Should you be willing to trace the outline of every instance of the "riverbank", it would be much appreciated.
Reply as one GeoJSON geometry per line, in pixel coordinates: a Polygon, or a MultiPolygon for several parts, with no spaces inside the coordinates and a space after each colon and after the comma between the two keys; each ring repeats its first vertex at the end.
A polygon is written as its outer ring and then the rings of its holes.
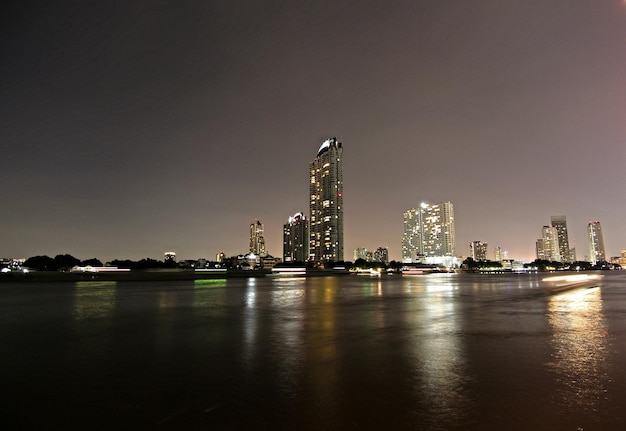
{"type": "MultiPolygon", "coordinates": [[[[136,270],[121,272],[71,272],[35,271],[26,273],[14,272],[0,274],[0,282],[61,282],[84,281],[170,281],[239,278],[248,278],[265,277],[272,274],[270,270],[239,270],[235,269],[198,271],[185,269],[154,269],[152,270],[136,270]]],[[[307,269],[303,276],[309,277],[320,276],[348,275],[347,271],[316,269],[307,269]]]]}

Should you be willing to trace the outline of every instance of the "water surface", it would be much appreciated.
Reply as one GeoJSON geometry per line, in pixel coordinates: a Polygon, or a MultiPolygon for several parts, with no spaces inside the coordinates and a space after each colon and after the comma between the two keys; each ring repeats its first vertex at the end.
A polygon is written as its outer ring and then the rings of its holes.
{"type": "Polygon", "coordinates": [[[223,279],[192,282],[160,282],[0,283],[0,375],[7,401],[3,406],[3,421],[9,428],[168,429],[294,429],[549,430],[622,430],[626,424],[622,406],[626,396],[626,320],[626,275],[608,272],[596,287],[552,294],[542,275],[489,275],[445,274],[418,276],[223,279]]]}

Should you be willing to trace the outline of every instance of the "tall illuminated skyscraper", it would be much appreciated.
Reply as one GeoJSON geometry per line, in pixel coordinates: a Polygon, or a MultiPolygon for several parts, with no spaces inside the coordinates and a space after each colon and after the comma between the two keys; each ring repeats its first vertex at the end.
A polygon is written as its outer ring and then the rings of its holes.
{"type": "Polygon", "coordinates": [[[419,261],[422,257],[429,261],[437,258],[454,257],[456,244],[455,237],[454,210],[452,202],[445,202],[433,205],[422,203],[419,208],[413,208],[404,212],[404,230],[402,244],[402,257],[404,262],[412,262],[419,261]]]}
{"type": "Polygon", "coordinates": [[[256,220],[250,224],[250,245],[249,249],[250,253],[255,254],[261,256],[267,256],[266,246],[264,238],[264,227],[262,223],[256,220]]]}
{"type": "Polygon", "coordinates": [[[308,258],[308,243],[309,239],[308,228],[308,221],[302,213],[298,213],[288,218],[288,223],[283,226],[283,262],[305,262],[308,258]]]}
{"type": "Polygon", "coordinates": [[[542,227],[542,233],[543,249],[544,259],[550,261],[561,262],[562,258],[560,254],[559,241],[558,233],[557,228],[547,225],[542,227]]]}
{"type": "Polygon", "coordinates": [[[343,150],[342,143],[335,138],[330,138],[322,143],[315,159],[309,164],[310,180],[310,219],[309,256],[310,260],[319,263],[330,261],[344,261],[343,194],[343,150]]]}
{"type": "Polygon", "coordinates": [[[561,262],[566,263],[570,263],[574,261],[570,248],[567,228],[566,217],[561,215],[562,216],[551,216],[551,225],[556,229],[558,240],[558,245],[561,262]]]}
{"type": "Polygon", "coordinates": [[[595,265],[597,263],[606,261],[606,257],[604,244],[602,230],[601,226],[599,221],[591,221],[588,225],[588,233],[590,252],[590,259],[591,263],[595,265]]]}

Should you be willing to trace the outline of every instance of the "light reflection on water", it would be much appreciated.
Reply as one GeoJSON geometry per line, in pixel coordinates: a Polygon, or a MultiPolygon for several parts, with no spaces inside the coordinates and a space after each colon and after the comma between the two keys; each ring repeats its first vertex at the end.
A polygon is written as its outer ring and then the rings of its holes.
{"type": "Polygon", "coordinates": [[[416,313],[411,326],[415,328],[415,335],[412,340],[411,354],[416,367],[415,388],[417,399],[427,400],[428,409],[433,413],[424,420],[431,422],[423,424],[429,429],[446,429],[462,423],[471,403],[464,391],[467,382],[466,359],[460,333],[463,323],[453,296],[457,286],[453,284],[445,276],[428,278],[424,287],[426,296],[415,298],[414,301],[420,301],[421,313],[416,313]]]}
{"type": "Polygon", "coordinates": [[[548,319],[553,331],[551,342],[554,350],[551,366],[556,374],[560,388],[554,402],[557,408],[564,412],[575,412],[579,409],[588,414],[598,412],[602,401],[606,399],[607,387],[609,380],[607,373],[608,365],[608,332],[602,308],[601,289],[596,287],[559,294],[551,297],[548,306],[548,319]]]}
{"type": "Polygon", "coordinates": [[[181,282],[98,284],[89,283],[58,286],[3,287],[4,296],[0,297],[0,340],[13,355],[0,358],[1,369],[11,369],[8,390],[19,389],[24,401],[10,405],[21,417],[58,418],[59,411],[73,418],[78,410],[84,412],[81,424],[106,423],[113,429],[123,428],[127,417],[149,429],[154,420],[173,417],[170,429],[253,429],[277,429],[423,429],[427,430],[572,429],[624,429],[621,403],[626,397],[626,371],[619,358],[626,357],[625,277],[612,281],[614,287],[548,295],[534,276],[453,276],[435,274],[422,277],[350,277],[230,279],[205,283],[181,282]],[[55,399],[46,399],[41,409],[34,395],[55,386],[60,380],[68,389],[55,399]],[[33,367],[45,358],[52,368],[33,367]],[[170,410],[181,411],[180,416],[170,416],[170,410]]]}
{"type": "Polygon", "coordinates": [[[73,312],[75,321],[80,321],[90,319],[102,319],[111,318],[115,308],[115,299],[117,286],[117,282],[113,281],[86,281],[84,282],[76,282],[73,298],[74,303],[73,312]]]}

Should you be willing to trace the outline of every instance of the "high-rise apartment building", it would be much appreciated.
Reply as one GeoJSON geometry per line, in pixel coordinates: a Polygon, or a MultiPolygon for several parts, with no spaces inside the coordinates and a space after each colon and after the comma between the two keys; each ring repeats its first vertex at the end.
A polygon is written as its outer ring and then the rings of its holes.
{"type": "Polygon", "coordinates": [[[296,214],[288,218],[288,223],[283,226],[283,262],[303,262],[307,261],[309,257],[308,247],[309,236],[308,221],[302,213],[296,213],[296,214]]]}
{"type": "Polygon", "coordinates": [[[595,265],[597,263],[606,261],[606,257],[604,244],[602,230],[601,226],[599,221],[592,221],[588,223],[588,235],[589,241],[590,259],[591,263],[595,265]]]}
{"type": "Polygon", "coordinates": [[[544,243],[543,238],[541,238],[536,240],[536,258],[539,260],[546,260],[546,254],[544,248],[544,243]]]}
{"type": "MultiPolygon", "coordinates": [[[[547,225],[542,228],[543,255],[543,259],[550,261],[561,262],[561,258],[559,244],[558,232],[556,228],[549,225],[547,225]]],[[[538,254],[537,258],[541,259],[538,254]]]]}
{"type": "Polygon", "coordinates": [[[470,244],[470,255],[474,261],[483,261],[487,260],[487,256],[488,244],[481,241],[472,241],[470,244]]]}
{"type": "Polygon", "coordinates": [[[574,261],[570,248],[567,228],[566,217],[561,215],[560,215],[558,216],[551,216],[551,226],[555,228],[557,233],[559,253],[560,257],[560,261],[564,263],[570,263],[574,261]]]}
{"type": "Polygon", "coordinates": [[[497,246],[494,250],[494,261],[498,262],[502,262],[503,261],[508,260],[508,251],[504,249],[500,246],[497,246]]]}
{"type": "Polygon", "coordinates": [[[266,247],[264,236],[264,225],[260,221],[256,220],[250,224],[250,244],[249,249],[250,253],[261,256],[267,256],[267,252],[266,247]]]}
{"type": "Polygon", "coordinates": [[[336,262],[344,260],[343,195],[343,145],[335,138],[330,138],[322,143],[315,158],[309,165],[310,179],[310,192],[309,259],[315,262],[320,263],[332,261],[336,262]]]}
{"type": "Polygon", "coordinates": [[[423,203],[417,208],[413,208],[404,212],[404,229],[402,243],[402,257],[404,262],[416,262],[424,259],[428,261],[433,260],[433,258],[454,257],[455,253],[455,230],[453,204],[449,202],[435,204],[427,204],[423,203]]]}
{"type": "Polygon", "coordinates": [[[388,248],[384,247],[378,247],[376,251],[374,252],[373,257],[374,261],[379,262],[383,262],[381,263],[388,264],[389,262],[389,257],[388,248]]]}
{"type": "Polygon", "coordinates": [[[354,250],[353,256],[354,260],[355,261],[359,259],[362,259],[366,261],[370,261],[374,258],[373,257],[372,253],[366,248],[358,247],[358,248],[354,250]]]}

